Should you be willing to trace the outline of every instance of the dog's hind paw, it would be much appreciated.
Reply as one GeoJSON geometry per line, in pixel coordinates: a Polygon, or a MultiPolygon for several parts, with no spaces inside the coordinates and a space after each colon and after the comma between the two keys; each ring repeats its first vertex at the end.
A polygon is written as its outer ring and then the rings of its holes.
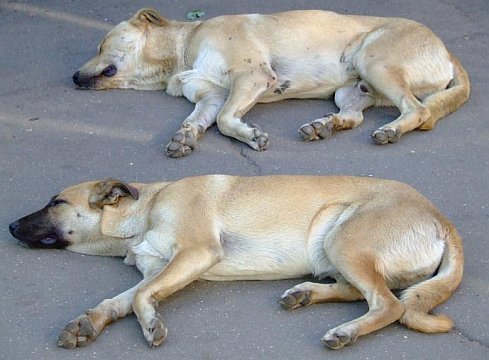
{"type": "Polygon", "coordinates": [[[389,143],[393,143],[397,142],[400,138],[401,136],[400,132],[395,129],[385,128],[386,129],[380,128],[373,132],[372,137],[373,141],[378,145],[381,145],[389,143]]]}
{"type": "Polygon", "coordinates": [[[323,139],[327,139],[333,135],[333,124],[330,120],[329,116],[322,119],[319,119],[307,124],[302,125],[299,129],[299,134],[304,141],[311,141],[323,139]]]}
{"type": "Polygon", "coordinates": [[[351,345],[357,340],[358,336],[357,332],[351,329],[342,329],[342,326],[331,330],[327,332],[321,340],[322,343],[327,347],[334,350],[340,349],[346,345],[351,345]]]}
{"type": "Polygon", "coordinates": [[[190,155],[196,147],[197,143],[197,135],[195,131],[189,126],[184,126],[176,132],[173,136],[171,141],[166,147],[166,154],[170,157],[175,158],[179,158],[190,155]]]}
{"type": "Polygon", "coordinates": [[[278,303],[286,310],[291,310],[299,307],[308,305],[311,301],[311,292],[308,290],[297,290],[293,288],[288,290],[284,293],[278,303]]]}

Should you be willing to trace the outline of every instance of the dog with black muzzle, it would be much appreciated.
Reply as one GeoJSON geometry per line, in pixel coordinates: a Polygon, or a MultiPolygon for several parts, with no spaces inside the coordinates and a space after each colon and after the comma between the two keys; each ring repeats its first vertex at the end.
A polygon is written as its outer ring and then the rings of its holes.
{"type": "Polygon", "coordinates": [[[461,241],[454,226],[420,194],[407,185],[393,181],[356,177],[277,176],[245,177],[211,175],[183,179],[178,181],[147,184],[110,180],[92,181],[69,187],[56,196],[41,210],[10,224],[10,233],[22,243],[33,248],[62,248],[85,254],[125,257],[125,263],[138,266],[144,277],[140,283],[111,299],[107,299],[69,323],[59,336],[58,345],[67,348],[83,346],[94,340],[108,324],[134,311],[150,346],[159,346],[167,336],[167,331],[156,309],[159,302],[195,280],[265,280],[295,278],[311,274],[335,279],[337,283],[329,284],[306,282],[293,287],[282,295],[280,303],[287,310],[319,302],[366,300],[370,309],[365,315],[328,331],[321,340],[328,348],[337,349],[354,343],[358,337],[380,329],[395,321],[399,321],[410,328],[427,333],[445,332],[452,328],[452,321],[444,315],[429,315],[431,310],[449,298],[461,282],[463,270],[463,253],[461,241]],[[403,289],[399,299],[392,293],[392,289],[403,289]]]}

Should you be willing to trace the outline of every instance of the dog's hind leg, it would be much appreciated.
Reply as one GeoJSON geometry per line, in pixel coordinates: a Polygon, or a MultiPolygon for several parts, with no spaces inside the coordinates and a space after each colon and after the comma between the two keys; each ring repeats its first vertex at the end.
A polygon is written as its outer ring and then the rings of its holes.
{"type": "Polygon", "coordinates": [[[363,111],[376,103],[370,87],[365,81],[361,81],[352,86],[346,86],[339,89],[335,92],[335,102],[340,110],[338,114],[329,114],[322,118],[317,119],[309,123],[305,124],[299,128],[299,133],[302,139],[306,141],[325,139],[331,136],[336,131],[351,129],[361,124],[363,120],[363,111]]]}
{"type": "MultiPolygon", "coordinates": [[[[437,106],[430,106],[429,101],[423,103],[418,99],[444,90],[453,78],[454,74],[453,67],[454,63],[441,41],[428,29],[418,24],[412,23],[399,27],[397,23],[393,22],[377,29],[368,34],[363,40],[360,50],[354,55],[352,63],[362,79],[368,82],[379,95],[389,101],[379,101],[378,105],[392,104],[398,108],[401,114],[396,120],[377,129],[372,135],[373,141],[378,144],[395,143],[404,134],[420,127],[424,124],[429,124],[431,119],[437,119],[454,110],[462,104],[468,96],[468,82],[460,78],[460,86],[450,95],[445,97],[446,103],[434,99],[437,106]],[[436,114],[430,113],[437,107],[436,114]]],[[[462,71],[458,73],[464,77],[462,71]]]]}
{"type": "Polygon", "coordinates": [[[409,86],[403,76],[403,70],[396,68],[390,69],[383,64],[377,64],[369,69],[367,81],[380,93],[388,99],[400,110],[401,114],[398,118],[390,123],[383,126],[373,132],[372,138],[375,143],[380,145],[384,144],[397,142],[402,135],[419,127],[431,117],[430,109],[420,102],[409,88],[409,86]]]}
{"type": "Polygon", "coordinates": [[[400,319],[404,311],[404,307],[389,289],[383,276],[375,268],[375,260],[363,254],[357,254],[357,256],[351,256],[341,262],[339,269],[342,274],[351,285],[357,289],[365,298],[369,306],[369,311],[361,317],[339,326],[327,332],[321,340],[324,345],[332,349],[338,349],[346,345],[351,345],[356,341],[358,337],[380,329],[393,322],[400,319]]]}
{"type": "Polygon", "coordinates": [[[363,295],[353,286],[345,282],[339,282],[331,284],[325,284],[309,282],[305,282],[291,288],[284,293],[279,301],[280,305],[287,310],[291,310],[299,307],[317,303],[332,301],[338,302],[343,301],[348,302],[362,300],[364,299],[363,295]]]}
{"type": "Polygon", "coordinates": [[[342,211],[334,222],[334,226],[325,233],[323,248],[328,261],[331,267],[329,271],[333,274],[340,274],[340,284],[345,282],[349,285],[336,285],[330,293],[323,290],[323,295],[336,296],[340,301],[351,300],[359,300],[363,296],[368,303],[369,309],[365,315],[328,331],[321,340],[325,346],[335,349],[354,343],[358,337],[380,329],[393,322],[400,319],[404,311],[404,307],[390,290],[378,254],[380,245],[391,241],[390,236],[394,236],[387,230],[393,227],[391,217],[384,217],[382,221],[378,221],[378,215],[387,213],[391,208],[379,203],[380,207],[375,212],[371,208],[377,200],[371,198],[368,204],[359,207],[351,206],[342,211]],[[387,232],[387,238],[383,237],[387,232]],[[376,236],[376,240],[371,238],[376,236]]]}
{"type": "MultiPolygon", "coordinates": [[[[221,110],[226,100],[227,95],[227,91],[214,85],[202,80],[198,81],[194,80],[194,82],[206,83],[199,88],[196,84],[191,94],[186,94],[187,98],[196,103],[195,109],[184,121],[181,128],[174,134],[170,142],[166,147],[166,152],[169,157],[178,158],[190,155],[196,147],[198,139],[204,134],[208,127],[215,123],[217,115],[221,110]]],[[[190,91],[185,88],[184,90],[190,91]]]]}

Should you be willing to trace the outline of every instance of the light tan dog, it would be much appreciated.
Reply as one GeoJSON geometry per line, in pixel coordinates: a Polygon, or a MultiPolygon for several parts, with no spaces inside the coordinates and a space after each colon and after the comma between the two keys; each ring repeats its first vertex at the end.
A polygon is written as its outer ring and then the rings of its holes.
{"type": "Polygon", "coordinates": [[[94,181],[70,187],[54,197],[46,207],[11,224],[11,234],[27,246],[41,248],[63,248],[80,253],[124,257],[127,264],[136,265],[145,277],[140,283],[114,298],[105,300],[68,324],[59,337],[58,346],[69,348],[86,345],[97,337],[106,325],[134,311],[150,346],[160,346],[168,333],[156,311],[158,303],[196,279],[217,280],[260,280],[294,278],[309,274],[337,279],[333,285],[305,282],[286,291],[279,302],[287,309],[321,302],[367,300],[370,310],[363,316],[328,331],[321,340],[327,347],[337,349],[355,342],[358,337],[379,329],[397,320],[409,327],[427,333],[450,331],[453,322],[445,316],[427,314],[436,306],[448,299],[460,283],[463,271],[463,255],[461,241],[454,227],[421,195],[407,185],[393,181],[354,177],[310,177],[300,176],[238,177],[215,175],[152,184],[126,183],[115,180],[94,181]],[[404,289],[399,301],[389,289],[404,289]]]}
{"type": "Polygon", "coordinates": [[[74,82],[81,87],[93,89],[125,88],[146,89],[165,89],[168,94],[185,97],[196,105],[195,110],[188,116],[167,146],[167,154],[172,157],[182,157],[190,154],[195,147],[198,138],[216,121],[221,133],[246,143],[255,150],[264,150],[268,144],[268,135],[257,128],[243,123],[241,118],[256,104],[295,98],[327,98],[333,95],[340,111],[303,125],[298,131],[305,141],[327,138],[336,131],[354,128],[363,121],[363,110],[373,106],[395,106],[402,112],[396,120],[376,130],[372,136],[377,145],[395,142],[405,133],[415,129],[430,130],[439,119],[459,108],[469,98],[470,86],[467,74],[458,60],[448,52],[439,38],[423,25],[406,19],[342,15],[324,11],[294,11],[268,15],[242,15],[224,16],[201,22],[186,23],[167,20],[154,10],[142,8],[128,21],[124,21],[111,30],[99,45],[98,54],[78,70],[73,77],[74,82]]]}

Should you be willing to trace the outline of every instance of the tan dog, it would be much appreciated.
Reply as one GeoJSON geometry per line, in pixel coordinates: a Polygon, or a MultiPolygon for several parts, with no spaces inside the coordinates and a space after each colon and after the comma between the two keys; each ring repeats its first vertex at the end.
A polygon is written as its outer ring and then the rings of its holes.
{"type": "Polygon", "coordinates": [[[364,316],[328,331],[321,340],[327,347],[337,349],[355,342],[358,337],[379,329],[397,320],[415,330],[429,333],[449,331],[453,324],[446,316],[427,314],[436,306],[448,299],[460,283],[463,271],[463,255],[461,241],[454,227],[421,195],[407,185],[393,181],[354,177],[308,177],[302,176],[238,177],[214,175],[150,184],[128,184],[115,180],[87,182],[68,188],[53,198],[46,207],[11,224],[10,230],[14,237],[30,247],[45,248],[64,248],[81,253],[124,257],[127,264],[136,265],[145,277],[140,283],[114,298],[105,300],[68,324],[59,337],[58,346],[69,348],[86,345],[97,337],[106,325],[134,311],[150,346],[160,346],[168,333],[156,311],[157,303],[197,279],[216,280],[260,280],[294,278],[309,274],[337,279],[335,284],[303,283],[285,291],[280,302],[284,308],[290,309],[318,302],[367,300],[370,309],[364,316]],[[404,289],[399,301],[389,289],[404,289]]]}
{"type": "Polygon", "coordinates": [[[373,106],[395,106],[402,112],[396,120],[376,130],[371,137],[379,145],[397,141],[404,133],[417,129],[430,130],[439,119],[459,108],[469,98],[470,86],[467,73],[457,59],[447,51],[440,39],[423,25],[406,19],[342,15],[324,11],[294,11],[269,15],[238,15],[218,17],[204,22],[183,23],[165,19],[154,10],[142,8],[128,21],[124,21],[111,30],[99,45],[98,54],[75,73],[73,80],[79,86],[92,89],[126,88],[145,89],[165,89],[168,94],[185,97],[196,105],[195,110],[188,116],[167,146],[167,154],[172,157],[182,157],[190,154],[195,147],[198,138],[216,121],[221,133],[246,143],[255,150],[264,150],[268,144],[268,135],[257,128],[243,123],[241,118],[256,104],[295,98],[327,98],[334,94],[336,104],[340,111],[304,125],[298,130],[305,141],[327,138],[336,131],[354,128],[363,121],[363,110],[373,106]]]}

